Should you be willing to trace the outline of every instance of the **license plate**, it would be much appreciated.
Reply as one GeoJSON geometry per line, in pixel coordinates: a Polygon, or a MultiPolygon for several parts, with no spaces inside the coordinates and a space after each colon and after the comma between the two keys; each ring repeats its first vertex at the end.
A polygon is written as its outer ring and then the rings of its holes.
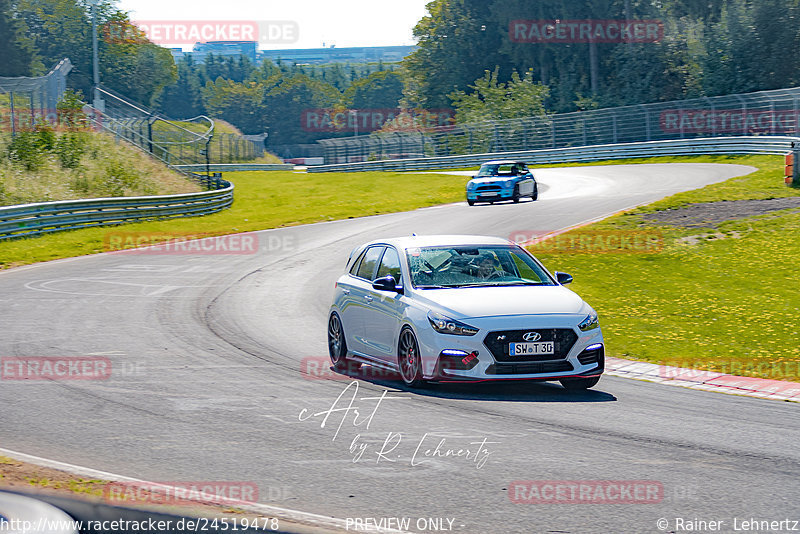
{"type": "Polygon", "coordinates": [[[494,196],[497,194],[493,192],[483,192],[479,194],[481,195],[479,196],[494,196]]]}
{"type": "Polygon", "coordinates": [[[518,343],[511,343],[509,353],[511,356],[532,355],[550,355],[554,354],[554,342],[522,342],[518,343]]]}

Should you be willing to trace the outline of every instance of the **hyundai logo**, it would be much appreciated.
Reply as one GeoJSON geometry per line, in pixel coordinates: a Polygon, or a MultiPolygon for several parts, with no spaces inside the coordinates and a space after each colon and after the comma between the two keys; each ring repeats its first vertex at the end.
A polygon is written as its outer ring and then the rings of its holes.
{"type": "Polygon", "coordinates": [[[537,341],[541,339],[541,334],[537,332],[526,332],[522,337],[524,341],[529,342],[533,342],[537,341]]]}

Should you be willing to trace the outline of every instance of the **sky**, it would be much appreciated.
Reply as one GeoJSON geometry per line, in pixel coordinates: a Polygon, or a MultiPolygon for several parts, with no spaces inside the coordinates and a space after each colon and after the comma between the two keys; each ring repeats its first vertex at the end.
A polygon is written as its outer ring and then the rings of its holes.
{"type": "MultiPolygon", "coordinates": [[[[415,44],[412,33],[413,26],[427,13],[425,6],[430,0],[226,0],[218,2],[198,0],[117,0],[117,7],[129,13],[132,21],[169,22],[207,21],[220,22],[227,21],[282,22],[272,26],[273,36],[272,43],[261,39],[260,49],[312,48],[327,47],[410,45],[415,44]],[[280,39],[289,42],[277,43],[280,39]]],[[[187,50],[192,49],[190,44],[165,42],[166,32],[162,40],[154,41],[163,46],[179,46],[187,50]]]]}

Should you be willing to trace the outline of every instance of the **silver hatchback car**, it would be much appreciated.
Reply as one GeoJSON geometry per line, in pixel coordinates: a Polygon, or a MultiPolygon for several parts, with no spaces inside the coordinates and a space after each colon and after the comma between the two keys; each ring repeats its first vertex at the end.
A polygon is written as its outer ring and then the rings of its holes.
{"type": "Polygon", "coordinates": [[[501,238],[473,236],[414,236],[369,242],[358,247],[350,255],[344,274],[337,280],[328,322],[328,342],[330,358],[335,369],[342,370],[366,364],[399,373],[406,385],[418,386],[426,381],[557,380],[568,389],[585,389],[596,385],[604,369],[604,343],[596,311],[565,286],[573,279],[565,273],[550,274],[528,251],[514,243],[501,238]]]}

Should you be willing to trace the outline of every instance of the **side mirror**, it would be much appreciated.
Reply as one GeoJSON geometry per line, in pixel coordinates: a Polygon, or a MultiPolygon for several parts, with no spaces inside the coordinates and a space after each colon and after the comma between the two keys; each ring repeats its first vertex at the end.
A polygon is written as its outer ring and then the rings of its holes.
{"type": "Polygon", "coordinates": [[[555,272],[556,278],[560,285],[565,285],[569,284],[573,281],[573,277],[569,274],[562,272],[555,272]]]}
{"type": "Polygon", "coordinates": [[[372,284],[373,289],[381,291],[390,291],[402,294],[403,290],[402,286],[398,286],[393,276],[386,276],[381,278],[375,279],[372,284]]]}

